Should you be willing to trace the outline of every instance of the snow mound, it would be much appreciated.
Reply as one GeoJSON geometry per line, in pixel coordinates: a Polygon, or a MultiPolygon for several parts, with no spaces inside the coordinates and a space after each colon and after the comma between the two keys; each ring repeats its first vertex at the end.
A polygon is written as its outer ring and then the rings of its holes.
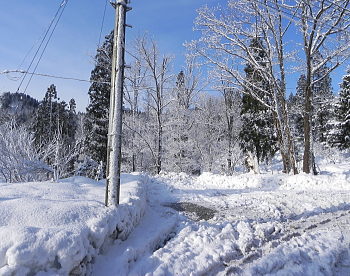
{"type": "Polygon", "coordinates": [[[125,240],[142,217],[146,206],[145,190],[141,183],[147,179],[140,175],[130,175],[124,174],[122,178],[121,195],[121,205],[117,208],[105,208],[104,203],[104,183],[81,177],[75,177],[63,180],[57,183],[49,182],[42,182],[7,184],[1,184],[0,197],[0,275],[51,275],[55,274],[64,275],[72,274],[81,275],[87,271],[87,267],[94,257],[108,248],[116,238],[125,240]]]}

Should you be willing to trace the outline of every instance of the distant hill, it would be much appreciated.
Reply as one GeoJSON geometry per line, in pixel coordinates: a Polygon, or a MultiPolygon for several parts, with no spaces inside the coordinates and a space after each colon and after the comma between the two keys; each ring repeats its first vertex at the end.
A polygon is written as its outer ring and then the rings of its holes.
{"type": "Polygon", "coordinates": [[[39,104],[38,100],[35,99],[23,93],[16,93],[4,92],[0,97],[0,101],[1,121],[5,120],[9,118],[15,118],[16,122],[20,124],[25,123],[31,120],[39,104]]]}

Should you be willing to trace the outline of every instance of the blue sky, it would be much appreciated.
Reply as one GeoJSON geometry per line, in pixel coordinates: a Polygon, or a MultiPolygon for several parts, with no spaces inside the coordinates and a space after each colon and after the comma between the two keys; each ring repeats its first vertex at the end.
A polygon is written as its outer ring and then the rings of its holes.
{"type": "MultiPolygon", "coordinates": [[[[92,58],[95,54],[98,43],[103,12],[105,4],[105,0],[70,0],[49,45],[37,70],[38,73],[89,79],[90,73],[94,66],[92,58]]],[[[127,41],[129,41],[146,31],[158,42],[162,52],[175,55],[174,70],[179,71],[182,65],[185,50],[182,44],[187,40],[191,40],[194,35],[192,29],[197,9],[205,4],[214,5],[227,1],[203,0],[179,0],[175,1],[165,0],[146,1],[142,0],[132,0],[131,5],[133,9],[128,15],[127,23],[133,25],[133,29],[128,29],[127,41]]],[[[0,27],[0,71],[18,69],[25,56],[34,44],[38,46],[39,39],[44,33],[62,0],[37,0],[33,1],[23,0],[3,1],[0,11],[1,22],[0,27]]],[[[57,86],[58,93],[61,99],[67,101],[71,98],[76,98],[79,110],[84,110],[88,102],[88,93],[89,84],[72,81],[67,81],[36,76],[35,75],[26,93],[38,99],[42,99],[48,86],[53,83],[57,86]]],[[[11,80],[6,75],[0,75],[0,92],[15,92],[20,82],[11,80]]],[[[114,25],[114,9],[108,3],[103,32],[103,36],[109,33],[114,25]]],[[[33,49],[21,69],[26,69],[35,51],[33,49]]]]}
{"type": "MultiPolygon", "coordinates": [[[[36,72],[60,76],[73,77],[88,80],[94,66],[93,59],[98,43],[105,0],[69,0],[67,7],[38,68],[36,72]]],[[[184,60],[183,55],[185,51],[183,43],[196,37],[196,33],[192,31],[197,9],[206,4],[213,6],[220,4],[225,5],[226,0],[156,0],[152,1],[132,0],[133,10],[128,13],[127,23],[133,25],[132,29],[127,28],[127,42],[147,31],[158,43],[162,53],[175,55],[174,68],[175,73],[181,69],[184,60]]],[[[0,12],[1,23],[0,28],[0,71],[18,69],[25,56],[34,44],[38,46],[39,39],[43,34],[62,0],[16,0],[2,2],[0,12]]],[[[88,95],[89,83],[54,79],[35,76],[26,93],[41,100],[50,84],[54,83],[57,87],[59,97],[68,102],[71,98],[75,98],[79,110],[84,111],[88,103],[88,95]]],[[[11,80],[6,75],[0,75],[0,92],[15,92],[20,82],[11,80]]],[[[111,31],[114,25],[114,9],[108,3],[103,32],[103,37],[111,31]]],[[[332,75],[334,91],[337,93],[341,77],[344,73],[345,66],[332,75]]],[[[288,90],[293,92],[299,73],[290,75],[287,84],[288,90]]],[[[23,65],[20,69],[26,69],[34,53],[33,50],[23,65]]]]}

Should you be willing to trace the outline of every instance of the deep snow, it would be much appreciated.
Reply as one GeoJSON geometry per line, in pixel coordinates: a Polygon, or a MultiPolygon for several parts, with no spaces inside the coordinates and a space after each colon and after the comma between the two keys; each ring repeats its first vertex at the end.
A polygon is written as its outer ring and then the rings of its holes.
{"type": "Polygon", "coordinates": [[[11,184],[1,184],[0,197],[0,275],[66,275],[70,273],[77,275],[87,274],[96,275],[307,275],[350,275],[350,159],[334,164],[321,164],[321,175],[313,176],[302,174],[294,176],[271,172],[259,175],[247,174],[224,176],[206,173],[198,177],[192,177],[184,174],[164,173],[156,177],[123,174],[122,203],[118,209],[103,207],[104,187],[103,182],[97,182],[84,178],[71,178],[55,183],[51,182],[11,184]],[[209,208],[215,216],[201,216],[201,212],[208,212],[209,208]],[[180,213],[176,207],[181,205],[185,211],[180,213]]]}
{"type": "Polygon", "coordinates": [[[97,258],[92,271],[93,275],[280,275],[350,275],[350,170],[350,162],[342,160],[342,163],[322,166],[322,174],[317,176],[301,174],[296,176],[267,173],[261,175],[247,174],[232,176],[215,175],[207,173],[197,177],[173,173],[163,174],[150,180],[148,186],[149,209],[145,212],[151,214],[156,211],[159,216],[145,217],[127,242],[115,245],[111,251],[97,258]],[[178,213],[167,206],[175,202],[188,202],[217,211],[212,219],[198,221],[196,214],[189,212],[178,213]],[[173,218],[177,220],[176,227],[169,223],[173,218]],[[153,245],[156,239],[161,245],[159,249],[153,245]],[[147,246],[150,234],[152,246],[147,246]],[[168,239],[163,233],[168,228],[168,239]]]}
{"type": "Polygon", "coordinates": [[[117,238],[125,239],[143,216],[146,205],[146,199],[144,195],[143,177],[139,175],[123,175],[122,183],[121,206],[117,209],[104,207],[104,183],[81,177],[76,177],[63,180],[57,183],[53,182],[41,182],[8,184],[0,183],[0,275],[67,275],[71,273],[82,276],[87,271],[90,261],[98,254],[108,249],[112,238],[116,236],[116,228],[120,231],[117,238]]]}

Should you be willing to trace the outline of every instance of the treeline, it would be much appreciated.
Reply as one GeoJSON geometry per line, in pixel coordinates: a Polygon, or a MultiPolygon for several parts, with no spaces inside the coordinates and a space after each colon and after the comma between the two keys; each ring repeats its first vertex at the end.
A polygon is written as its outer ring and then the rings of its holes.
{"type": "MultiPolygon", "coordinates": [[[[127,44],[131,58],[130,67],[125,69],[122,168],[124,172],[141,171],[155,173],[170,171],[197,174],[207,171],[229,174],[242,170],[259,172],[261,164],[270,164],[275,156],[282,160],[282,170],[287,173],[309,172],[318,173],[316,154],[334,156],[338,150],[348,151],[350,147],[350,71],[345,72],[339,92],[332,90],[331,72],[345,62],[350,53],[349,13],[344,12],[348,7],[348,1],[293,1],[286,6],[283,1],[229,1],[226,7],[215,9],[204,8],[199,10],[195,25],[201,34],[200,38],[187,44],[186,63],[180,72],[172,72],[173,57],[160,52],[155,41],[146,35],[127,44]],[[295,91],[287,91],[288,73],[297,71],[300,75],[295,91]],[[292,19],[286,13],[295,14],[292,19]],[[304,47],[297,47],[300,41],[304,47]]],[[[55,86],[51,84],[41,102],[18,93],[4,93],[1,98],[0,176],[6,181],[24,181],[66,177],[72,175],[82,175],[94,178],[105,177],[113,36],[111,32],[97,51],[89,92],[90,101],[85,113],[77,113],[74,100],[68,103],[59,100],[55,86]]]]}
{"type": "Polygon", "coordinates": [[[1,107],[0,130],[0,177],[7,182],[14,182],[31,181],[52,179],[57,180],[62,177],[71,176],[77,172],[79,160],[79,156],[82,151],[84,138],[82,134],[82,126],[83,114],[76,114],[76,105],[74,99],[67,103],[59,100],[55,86],[51,85],[47,90],[44,98],[40,102],[22,93],[5,93],[1,95],[0,100],[1,107]]]}
{"type": "MultiPolygon", "coordinates": [[[[203,78],[196,57],[189,55],[183,70],[177,74],[172,74],[171,67],[172,57],[161,54],[153,40],[146,36],[133,41],[132,55],[136,60],[126,72],[124,92],[123,155],[123,171],[145,171],[157,173],[163,170],[199,174],[204,171],[210,171],[230,174],[243,168],[259,172],[259,164],[270,163],[277,152],[281,153],[281,141],[286,137],[278,129],[279,120],[283,120],[283,115],[277,120],[275,110],[275,102],[271,85],[250,63],[246,63],[242,71],[247,82],[243,90],[225,79],[224,75],[214,75],[209,79],[203,78]],[[202,87],[211,87],[217,91],[216,95],[210,96],[202,87]]],[[[328,64],[324,63],[314,74],[314,79],[318,80],[313,86],[312,149],[323,154],[332,152],[336,149],[348,149],[349,124],[346,119],[349,115],[348,100],[349,96],[347,74],[344,78],[339,97],[335,97],[332,88],[328,64]]],[[[96,67],[91,76],[92,85],[89,92],[90,102],[86,115],[87,151],[95,161],[106,160],[109,98],[110,88],[108,81],[110,77],[112,34],[110,34],[96,56],[96,67]]],[[[304,125],[305,75],[301,74],[296,93],[289,95],[288,99],[284,98],[289,137],[295,160],[295,172],[301,168],[304,143],[304,125]]],[[[257,62],[266,69],[267,50],[261,38],[253,38],[248,46],[257,62]]],[[[316,65],[322,58],[321,54],[313,60],[316,65]]],[[[317,173],[317,165],[314,160],[314,172],[317,173]]],[[[288,172],[288,163],[283,169],[288,172]]]]}

